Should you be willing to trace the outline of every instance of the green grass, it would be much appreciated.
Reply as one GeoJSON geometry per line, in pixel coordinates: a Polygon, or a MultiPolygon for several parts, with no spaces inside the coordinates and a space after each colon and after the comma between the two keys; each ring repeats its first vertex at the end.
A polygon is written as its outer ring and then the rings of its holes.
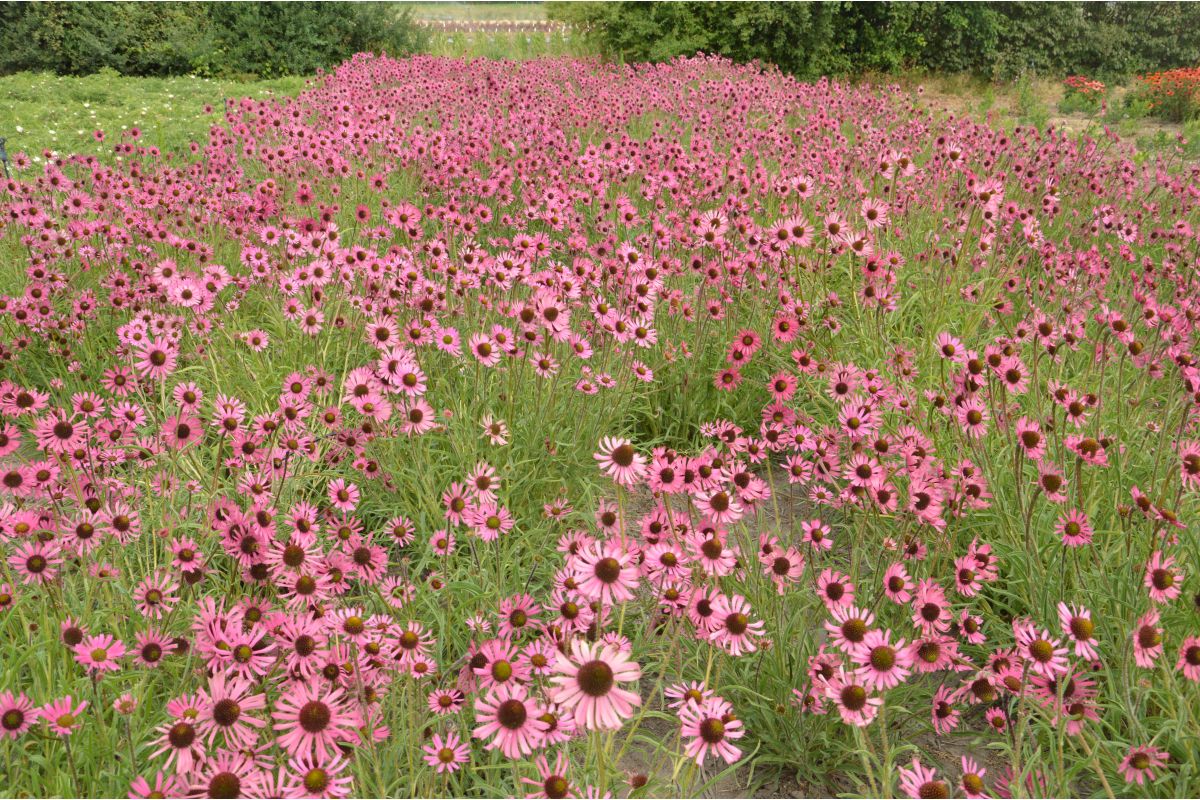
{"type": "Polygon", "coordinates": [[[581,34],[572,32],[565,33],[528,31],[508,32],[478,31],[469,32],[432,30],[429,34],[428,51],[434,55],[461,58],[482,58],[525,60],[544,57],[586,57],[599,54],[594,48],[589,46],[581,34]]]}
{"type": "Polygon", "coordinates": [[[401,4],[411,10],[415,19],[422,20],[440,20],[461,22],[472,21],[503,21],[516,20],[525,21],[546,19],[545,3],[539,2],[414,2],[401,4]]]}
{"type": "Polygon", "coordinates": [[[0,78],[0,136],[7,137],[8,153],[25,152],[32,158],[40,158],[44,149],[64,154],[107,155],[124,130],[141,129],[143,143],[171,151],[184,150],[190,141],[205,141],[209,127],[218,121],[225,98],[251,97],[260,100],[272,94],[291,97],[304,88],[305,79],[298,77],[246,82],[188,77],[162,78],[128,78],[109,73],[80,77],[59,77],[42,73],[20,73],[0,78]],[[93,137],[96,130],[104,131],[105,141],[99,142],[93,137]],[[206,112],[205,105],[212,107],[213,113],[206,112]]]}

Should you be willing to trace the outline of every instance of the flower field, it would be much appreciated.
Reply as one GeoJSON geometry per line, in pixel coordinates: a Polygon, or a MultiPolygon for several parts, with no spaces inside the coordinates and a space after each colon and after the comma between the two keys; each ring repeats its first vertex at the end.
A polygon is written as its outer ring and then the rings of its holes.
{"type": "Polygon", "coordinates": [[[0,790],[11,796],[343,797],[347,796],[598,797],[823,795],[940,797],[1193,796],[1200,792],[1200,543],[1199,182],[1194,172],[1086,139],[932,115],[901,90],[808,83],[711,57],[628,67],[573,60],[499,61],[355,56],[293,97],[229,98],[193,144],[162,150],[154,131],[105,131],[101,156],[12,152],[0,230],[0,790]]]}

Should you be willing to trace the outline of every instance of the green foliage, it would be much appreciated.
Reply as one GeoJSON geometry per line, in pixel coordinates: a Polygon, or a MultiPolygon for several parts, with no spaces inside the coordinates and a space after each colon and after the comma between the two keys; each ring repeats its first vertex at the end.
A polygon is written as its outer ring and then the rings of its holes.
{"type": "Polygon", "coordinates": [[[783,3],[621,2],[546,3],[548,17],[581,25],[609,56],[630,60],[664,60],[701,51],[719,53],[741,62],[762,60],[802,77],[877,70],[888,71],[914,66],[940,72],[970,72],[990,78],[1013,79],[1024,73],[1051,75],[1084,74],[1105,78],[1122,77],[1141,71],[1187,65],[1200,61],[1200,4],[1161,2],[1134,3],[946,2],[851,2],[843,1],[783,3]]]}
{"type": "Polygon", "coordinates": [[[59,2],[29,3],[6,2],[0,5],[0,75],[21,71],[48,71],[64,75],[92,74],[105,67],[126,75],[164,76],[194,73],[208,76],[255,75],[266,77],[306,74],[337,63],[356,52],[367,51],[401,54],[416,51],[422,44],[421,31],[411,23],[410,11],[382,3],[252,2],[211,3],[59,2]]]}

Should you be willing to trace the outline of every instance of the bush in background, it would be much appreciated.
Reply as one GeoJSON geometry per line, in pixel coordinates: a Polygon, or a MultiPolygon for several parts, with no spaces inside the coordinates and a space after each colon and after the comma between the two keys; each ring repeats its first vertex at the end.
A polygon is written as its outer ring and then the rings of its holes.
{"type": "Polygon", "coordinates": [[[580,24],[608,55],[629,60],[663,60],[700,51],[724,54],[737,61],[765,60],[801,77],[915,67],[938,72],[971,72],[988,78],[1009,79],[1025,73],[1051,75],[1084,74],[1113,80],[1150,70],[1193,65],[1200,61],[1200,4],[1163,2],[1049,3],[1027,2],[958,3],[846,2],[749,3],[547,2],[548,17],[580,24]]]}
{"type": "Polygon", "coordinates": [[[359,51],[405,54],[419,49],[423,41],[407,10],[386,3],[252,2],[208,3],[62,2],[0,3],[0,74],[29,70],[71,75],[90,74],[107,67],[127,76],[168,76],[194,73],[214,77],[253,75],[265,77],[304,74],[335,64],[359,51]]]}
{"type": "Polygon", "coordinates": [[[1138,85],[1132,96],[1135,101],[1140,100],[1146,103],[1147,114],[1175,122],[1182,122],[1200,117],[1200,67],[1155,72],[1138,77],[1138,85]]]}

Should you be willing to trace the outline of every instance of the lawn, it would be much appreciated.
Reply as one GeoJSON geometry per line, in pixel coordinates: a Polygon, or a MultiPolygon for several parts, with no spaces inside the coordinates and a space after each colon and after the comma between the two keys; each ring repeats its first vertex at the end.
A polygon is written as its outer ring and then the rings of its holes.
{"type": "Polygon", "coordinates": [[[932,107],[915,86],[798,80],[709,56],[634,67],[579,60],[358,56],[313,83],[10,76],[0,80],[13,176],[0,187],[0,786],[11,796],[190,797],[1197,796],[1200,741],[1200,353],[1199,196],[1189,164],[1004,118],[932,107]]]}
{"type": "Polygon", "coordinates": [[[249,97],[259,101],[272,96],[295,96],[304,86],[304,78],[243,82],[192,77],[160,78],[126,78],[110,73],[79,77],[61,77],[48,74],[22,73],[0,77],[0,95],[6,99],[0,107],[0,136],[6,137],[9,153],[22,151],[38,159],[46,149],[60,154],[75,153],[102,156],[112,154],[112,144],[136,128],[143,133],[142,141],[163,151],[182,152],[191,141],[206,142],[210,126],[219,121],[226,98],[249,97]]]}

